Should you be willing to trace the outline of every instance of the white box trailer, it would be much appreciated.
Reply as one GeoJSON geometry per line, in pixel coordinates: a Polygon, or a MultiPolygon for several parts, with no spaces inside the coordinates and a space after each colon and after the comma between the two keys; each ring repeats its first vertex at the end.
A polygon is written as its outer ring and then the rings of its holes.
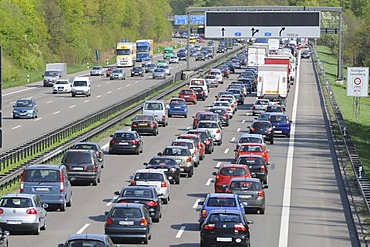
{"type": "Polygon", "coordinates": [[[265,98],[275,100],[281,99],[283,100],[287,97],[288,91],[288,80],[287,75],[288,65],[278,65],[270,64],[268,65],[259,65],[258,68],[257,96],[259,98],[265,98]]]}

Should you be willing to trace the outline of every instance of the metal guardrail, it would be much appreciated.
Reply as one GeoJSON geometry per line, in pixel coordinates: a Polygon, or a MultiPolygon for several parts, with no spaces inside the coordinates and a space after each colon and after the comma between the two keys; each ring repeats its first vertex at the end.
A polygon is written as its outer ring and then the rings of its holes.
{"type": "MultiPolygon", "coordinates": [[[[61,155],[72,146],[75,142],[83,141],[109,128],[120,121],[141,109],[141,103],[137,103],[150,96],[182,79],[184,71],[180,71],[159,85],[154,86],[144,91],[132,96],[125,100],[117,103],[95,113],[87,115],[80,119],[67,124],[21,145],[0,154],[0,172],[8,167],[21,162],[23,163],[1,175],[0,176],[0,188],[1,190],[19,181],[23,169],[27,164],[38,163],[45,163],[61,155]],[[87,128],[104,119],[108,119],[105,122],[79,135],[72,138],[75,133],[82,132],[87,128]],[[109,118],[114,114],[127,108],[127,110],[113,118],[109,118]],[[42,153],[46,148],[54,145],[58,145],[48,151],[42,153]]],[[[242,47],[231,52],[224,54],[210,62],[194,68],[194,72],[187,73],[185,80],[158,94],[151,99],[158,99],[182,87],[188,83],[186,80],[194,76],[199,75],[199,71],[212,64],[217,63],[229,56],[241,51],[244,48],[242,47]]]]}

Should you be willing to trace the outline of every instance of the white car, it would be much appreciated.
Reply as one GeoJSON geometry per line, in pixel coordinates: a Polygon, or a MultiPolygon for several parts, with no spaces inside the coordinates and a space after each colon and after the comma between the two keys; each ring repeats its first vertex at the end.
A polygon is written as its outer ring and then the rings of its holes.
{"type": "Polygon", "coordinates": [[[161,65],[156,68],[159,68],[164,69],[166,74],[169,75],[171,75],[170,67],[167,65],[161,65]]]}
{"type": "Polygon", "coordinates": [[[237,104],[238,106],[237,100],[234,95],[224,95],[226,96],[222,96],[217,100],[220,101],[229,101],[231,105],[231,107],[233,108],[233,112],[234,114],[237,110],[237,104]]]}
{"type": "Polygon", "coordinates": [[[160,197],[165,205],[166,204],[167,204],[170,199],[170,183],[164,171],[163,170],[155,169],[140,169],[135,172],[133,176],[129,176],[131,180],[130,185],[143,186],[151,186],[155,188],[160,195],[160,197]]]}
{"type": "Polygon", "coordinates": [[[232,107],[229,101],[216,101],[213,103],[213,107],[221,107],[225,108],[230,118],[230,120],[233,116],[234,112],[232,107]]]}
{"type": "Polygon", "coordinates": [[[240,149],[238,148],[244,143],[258,143],[263,144],[266,148],[267,146],[267,145],[264,139],[263,135],[259,134],[244,133],[240,135],[239,139],[235,142],[236,146],[236,149],[240,149]]]}
{"type": "Polygon", "coordinates": [[[214,75],[219,83],[223,84],[223,77],[222,73],[220,69],[211,69],[208,73],[208,75],[214,75]]]}
{"type": "Polygon", "coordinates": [[[222,143],[222,139],[223,133],[221,125],[218,122],[214,121],[203,120],[199,121],[196,129],[199,130],[208,130],[211,134],[214,141],[216,143],[219,145],[223,144],[222,143]]]}
{"type": "Polygon", "coordinates": [[[169,61],[170,65],[172,63],[177,63],[178,65],[179,61],[179,57],[175,56],[171,56],[173,57],[170,57],[169,61]]]}
{"type": "Polygon", "coordinates": [[[57,80],[53,86],[53,94],[62,93],[70,93],[71,91],[71,84],[68,79],[59,79],[61,80],[57,80]]]}
{"type": "Polygon", "coordinates": [[[197,167],[199,166],[200,159],[199,155],[199,151],[194,142],[194,140],[188,139],[175,139],[174,141],[173,139],[171,146],[183,146],[188,147],[192,155],[192,158],[194,162],[194,166],[197,167]]]}
{"type": "Polygon", "coordinates": [[[209,87],[218,87],[218,82],[217,78],[213,75],[207,75],[205,78],[209,87]]]}

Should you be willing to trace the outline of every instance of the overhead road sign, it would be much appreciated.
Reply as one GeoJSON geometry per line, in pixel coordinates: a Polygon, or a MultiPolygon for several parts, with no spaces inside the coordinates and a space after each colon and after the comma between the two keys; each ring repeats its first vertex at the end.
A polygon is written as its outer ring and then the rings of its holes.
{"type": "Polygon", "coordinates": [[[188,23],[188,16],[186,15],[175,15],[174,18],[174,25],[187,25],[188,23]]]}
{"type": "Polygon", "coordinates": [[[347,70],[347,96],[354,97],[368,97],[369,74],[369,67],[348,67],[347,70]]]}
{"type": "MultiPolygon", "coordinates": [[[[195,25],[201,25],[205,24],[205,16],[203,15],[191,15],[190,18],[190,24],[195,25]]],[[[175,15],[174,18],[174,25],[187,25],[188,23],[188,16],[186,15],[175,15]]]]}
{"type": "Polygon", "coordinates": [[[191,21],[190,24],[205,24],[205,16],[203,15],[191,15],[190,17],[191,21]]]}
{"type": "Polygon", "coordinates": [[[300,37],[309,38],[319,38],[321,30],[320,27],[321,24],[320,11],[263,11],[259,12],[253,11],[207,11],[205,14],[205,38],[236,38],[235,34],[238,33],[237,37],[252,38],[296,38],[300,37]]]}

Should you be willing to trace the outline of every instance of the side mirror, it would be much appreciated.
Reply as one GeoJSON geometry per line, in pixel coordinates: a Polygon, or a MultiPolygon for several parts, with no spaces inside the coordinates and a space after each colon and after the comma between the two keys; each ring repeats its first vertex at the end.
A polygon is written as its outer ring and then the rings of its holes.
{"type": "Polygon", "coordinates": [[[235,149],[232,151],[237,152],[238,152],[238,149],[235,149]]]}
{"type": "Polygon", "coordinates": [[[268,149],[265,151],[268,153],[271,151],[268,149]]]}
{"type": "Polygon", "coordinates": [[[212,172],[212,175],[217,176],[217,172],[212,172]]]}
{"type": "Polygon", "coordinates": [[[156,196],[158,197],[163,196],[163,193],[160,193],[156,196]]]}
{"type": "Polygon", "coordinates": [[[270,161],[269,163],[268,161],[267,165],[271,165],[270,161]]]}
{"type": "Polygon", "coordinates": [[[108,216],[109,212],[107,211],[105,211],[104,215],[107,216],[108,216]]]}
{"type": "Polygon", "coordinates": [[[143,163],[144,166],[148,166],[148,163],[144,162],[146,163],[143,163]]]}
{"type": "Polygon", "coordinates": [[[110,135],[110,137],[113,137],[113,135],[110,135]]]}
{"type": "Polygon", "coordinates": [[[204,205],[204,201],[200,201],[199,200],[198,205],[203,206],[204,205]]]}
{"type": "Polygon", "coordinates": [[[120,192],[119,191],[115,191],[114,194],[115,195],[120,195],[120,192]]]}
{"type": "Polygon", "coordinates": [[[254,224],[254,221],[253,220],[249,220],[248,219],[247,224],[254,224]]]}
{"type": "Polygon", "coordinates": [[[256,178],[256,173],[253,173],[252,171],[251,176],[254,178],[256,178]]]}
{"type": "Polygon", "coordinates": [[[44,77],[44,75],[41,76],[44,77]]]}
{"type": "Polygon", "coordinates": [[[162,156],[162,153],[160,152],[157,153],[158,156],[162,156]]]}
{"type": "Polygon", "coordinates": [[[263,185],[263,189],[267,189],[268,187],[268,185],[263,185]]]}

